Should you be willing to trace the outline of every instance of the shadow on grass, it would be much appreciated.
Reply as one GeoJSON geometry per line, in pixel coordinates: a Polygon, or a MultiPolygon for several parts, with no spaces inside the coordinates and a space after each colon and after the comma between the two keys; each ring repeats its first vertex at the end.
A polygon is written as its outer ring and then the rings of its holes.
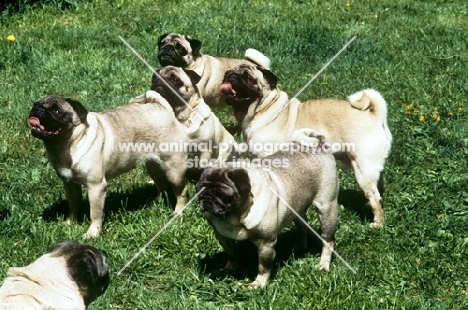
{"type": "Polygon", "coordinates": [[[0,12],[7,10],[10,12],[17,12],[21,13],[25,11],[29,7],[37,6],[38,7],[42,7],[48,5],[54,6],[60,9],[67,9],[77,7],[77,0],[19,0],[4,0],[0,2],[0,12]]]}
{"type": "Polygon", "coordinates": [[[9,217],[10,217],[11,213],[9,210],[3,209],[1,210],[0,211],[0,221],[4,221],[5,220],[9,217]]]}
{"type": "Polygon", "coordinates": [[[348,210],[354,213],[364,222],[372,222],[373,218],[373,214],[371,208],[367,205],[368,201],[362,191],[356,190],[342,190],[341,188],[338,198],[338,203],[348,210]]]}
{"type": "MultiPolygon", "coordinates": [[[[275,248],[276,252],[276,256],[270,279],[274,279],[278,269],[286,264],[291,258],[298,259],[304,257],[307,253],[315,255],[320,255],[322,246],[322,242],[315,234],[310,231],[308,233],[308,244],[307,249],[300,251],[294,248],[296,233],[294,228],[279,235],[277,243],[275,248]]],[[[239,265],[239,270],[234,274],[228,274],[237,280],[249,279],[253,282],[258,272],[258,254],[256,246],[249,241],[238,241],[239,265]]],[[[221,270],[226,265],[228,258],[224,252],[220,252],[206,257],[200,260],[200,272],[209,274],[210,279],[218,281],[224,279],[229,272],[221,270]]]]}
{"type": "MultiPolygon", "coordinates": [[[[157,199],[163,199],[164,204],[167,204],[171,206],[175,206],[174,202],[165,195],[159,196],[156,188],[152,185],[149,184],[142,187],[132,189],[128,191],[116,192],[111,192],[107,195],[104,208],[106,214],[112,214],[117,212],[122,209],[129,211],[134,211],[143,209],[152,202],[157,199]]],[[[44,220],[49,222],[56,221],[61,217],[66,218],[69,213],[68,203],[66,199],[54,202],[49,208],[44,209],[42,216],[44,220]]],[[[85,216],[89,218],[89,200],[85,198],[83,202],[82,213],[78,219],[79,223],[83,221],[85,216]]]]}

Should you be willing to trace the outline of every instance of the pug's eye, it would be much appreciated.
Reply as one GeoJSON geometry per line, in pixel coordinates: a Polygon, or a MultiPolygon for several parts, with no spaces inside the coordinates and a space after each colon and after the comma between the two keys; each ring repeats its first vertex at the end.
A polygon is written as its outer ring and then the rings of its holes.
{"type": "Polygon", "coordinates": [[[57,115],[61,113],[61,111],[57,106],[53,106],[51,109],[51,113],[55,115],[57,115]]]}
{"type": "Polygon", "coordinates": [[[179,43],[178,42],[175,46],[175,47],[177,51],[180,56],[184,56],[187,55],[187,52],[183,46],[179,43]]]}
{"type": "Polygon", "coordinates": [[[243,75],[243,77],[244,81],[248,83],[249,84],[254,84],[256,81],[251,75],[246,72],[243,75]]]}
{"type": "Polygon", "coordinates": [[[173,84],[177,84],[181,81],[180,80],[179,78],[175,76],[171,76],[170,79],[173,84]]]}

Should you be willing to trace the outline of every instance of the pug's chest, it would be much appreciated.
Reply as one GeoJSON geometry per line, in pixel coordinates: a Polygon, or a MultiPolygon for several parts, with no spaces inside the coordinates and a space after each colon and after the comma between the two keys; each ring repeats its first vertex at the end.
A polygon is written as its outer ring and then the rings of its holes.
{"type": "Polygon", "coordinates": [[[235,240],[246,240],[250,238],[249,230],[241,223],[237,219],[229,218],[218,218],[213,216],[213,217],[208,218],[208,220],[215,230],[221,235],[227,238],[235,240]]]}

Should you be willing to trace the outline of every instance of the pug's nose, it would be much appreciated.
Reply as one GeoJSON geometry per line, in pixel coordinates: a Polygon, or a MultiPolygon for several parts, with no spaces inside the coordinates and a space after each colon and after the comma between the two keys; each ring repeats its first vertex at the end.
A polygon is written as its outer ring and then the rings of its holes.
{"type": "Polygon", "coordinates": [[[42,115],[43,114],[47,111],[42,107],[38,107],[36,110],[37,113],[42,115]]]}

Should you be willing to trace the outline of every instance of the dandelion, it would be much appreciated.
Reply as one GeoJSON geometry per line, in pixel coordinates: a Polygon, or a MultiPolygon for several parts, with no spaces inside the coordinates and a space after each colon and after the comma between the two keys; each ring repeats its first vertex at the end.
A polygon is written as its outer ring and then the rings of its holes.
{"type": "Polygon", "coordinates": [[[448,112],[448,116],[451,117],[453,116],[453,113],[452,112],[448,112]]]}
{"type": "Polygon", "coordinates": [[[411,103],[405,106],[405,114],[410,114],[413,109],[413,104],[411,103]]]}
{"type": "Polygon", "coordinates": [[[419,111],[419,109],[415,108],[414,107],[413,113],[418,113],[419,111]]]}
{"type": "Polygon", "coordinates": [[[419,117],[419,121],[422,122],[426,121],[425,120],[425,119],[424,115],[420,115],[419,117]]]}
{"type": "Polygon", "coordinates": [[[7,40],[13,42],[16,40],[15,36],[13,35],[9,35],[8,37],[7,35],[7,40]]]}
{"type": "Polygon", "coordinates": [[[345,4],[346,8],[350,8],[352,4],[348,2],[347,4],[346,2],[346,6],[345,4]]]}
{"type": "Polygon", "coordinates": [[[461,107],[459,107],[458,110],[458,112],[463,112],[463,108],[461,107]]]}

